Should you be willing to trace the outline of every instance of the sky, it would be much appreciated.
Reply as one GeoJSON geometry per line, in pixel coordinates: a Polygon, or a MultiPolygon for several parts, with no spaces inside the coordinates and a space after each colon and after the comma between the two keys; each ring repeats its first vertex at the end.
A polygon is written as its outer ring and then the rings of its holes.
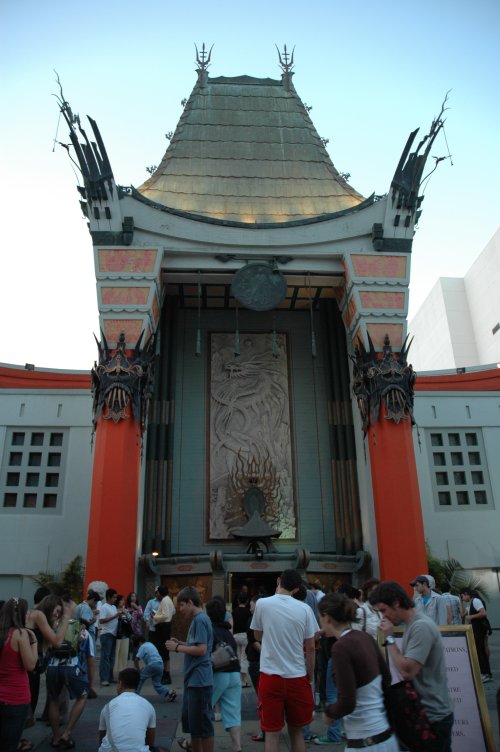
{"type": "MultiPolygon", "coordinates": [[[[214,45],[210,75],[280,77],[275,45],[295,48],[295,85],[321,137],[330,139],[327,148],[338,171],[351,173],[350,184],[365,196],[386,193],[409,133],[418,127],[425,133],[450,89],[444,136],[439,136],[430,154],[446,157],[426,185],[423,212],[413,244],[409,316],[410,320],[440,276],[463,276],[499,226],[500,190],[500,43],[500,3],[496,0],[422,0],[418,4],[389,0],[351,2],[335,0],[268,2],[176,2],[153,0],[76,4],[54,0],[2,0],[0,7],[0,317],[0,362],[49,368],[90,369],[97,353],[93,333],[99,333],[92,244],[78,201],[77,177],[65,151],[54,143],[58,121],[56,70],[73,111],[97,119],[117,184],[138,186],[148,177],[146,166],[159,163],[168,144],[164,133],[174,130],[182,111],[181,100],[188,97],[196,81],[194,44],[214,45]]],[[[61,122],[57,138],[67,142],[67,129],[61,122]]]]}

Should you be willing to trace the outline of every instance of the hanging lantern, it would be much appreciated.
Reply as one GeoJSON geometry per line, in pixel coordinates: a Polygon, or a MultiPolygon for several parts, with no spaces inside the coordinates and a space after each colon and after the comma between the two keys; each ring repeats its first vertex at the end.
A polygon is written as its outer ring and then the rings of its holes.
{"type": "Polygon", "coordinates": [[[239,357],[240,353],[240,343],[239,320],[239,310],[237,305],[235,311],[235,330],[234,351],[234,355],[239,357]]]}
{"type": "Polygon", "coordinates": [[[195,356],[199,357],[201,353],[201,295],[202,291],[201,280],[201,273],[202,272],[198,271],[198,298],[197,302],[198,312],[198,323],[196,339],[195,356]]]}

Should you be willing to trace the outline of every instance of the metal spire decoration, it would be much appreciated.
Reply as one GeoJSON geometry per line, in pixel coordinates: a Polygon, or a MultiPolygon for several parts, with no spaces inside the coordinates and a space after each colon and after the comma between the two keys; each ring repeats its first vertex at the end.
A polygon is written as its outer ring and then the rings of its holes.
{"type": "Polygon", "coordinates": [[[275,45],[278,52],[279,60],[279,64],[282,69],[283,73],[287,74],[291,73],[294,66],[294,52],[295,46],[292,50],[291,54],[288,53],[286,44],[285,43],[283,52],[281,53],[277,45],[275,45]]]}
{"type": "Polygon", "coordinates": [[[197,45],[195,43],[196,55],[196,59],[198,78],[198,82],[201,87],[205,87],[208,81],[208,72],[207,70],[211,62],[211,54],[214,44],[207,53],[205,43],[202,44],[201,53],[198,49],[197,45]]]}
{"type": "Polygon", "coordinates": [[[278,52],[279,64],[283,72],[282,77],[283,84],[286,91],[290,91],[291,85],[291,79],[293,75],[294,59],[294,52],[295,46],[292,50],[291,54],[288,53],[286,44],[285,43],[283,52],[280,52],[279,48],[275,45],[278,52]]]}

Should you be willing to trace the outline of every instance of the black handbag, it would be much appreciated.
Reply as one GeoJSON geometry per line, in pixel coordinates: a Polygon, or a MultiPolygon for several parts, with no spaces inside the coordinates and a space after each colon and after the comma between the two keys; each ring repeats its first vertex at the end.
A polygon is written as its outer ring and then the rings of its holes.
{"type": "Polygon", "coordinates": [[[386,709],[391,727],[398,738],[411,752],[439,752],[438,739],[429,720],[425,709],[421,702],[419,695],[410,680],[406,680],[384,687],[384,697],[386,709]]]}

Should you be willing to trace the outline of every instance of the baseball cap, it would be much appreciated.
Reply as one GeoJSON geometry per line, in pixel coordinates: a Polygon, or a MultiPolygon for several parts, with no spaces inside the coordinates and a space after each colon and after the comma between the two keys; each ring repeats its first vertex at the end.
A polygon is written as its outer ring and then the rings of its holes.
{"type": "Polygon", "coordinates": [[[425,584],[430,587],[430,583],[427,575],[420,575],[416,577],[410,583],[411,587],[415,587],[417,583],[425,584]]]}

